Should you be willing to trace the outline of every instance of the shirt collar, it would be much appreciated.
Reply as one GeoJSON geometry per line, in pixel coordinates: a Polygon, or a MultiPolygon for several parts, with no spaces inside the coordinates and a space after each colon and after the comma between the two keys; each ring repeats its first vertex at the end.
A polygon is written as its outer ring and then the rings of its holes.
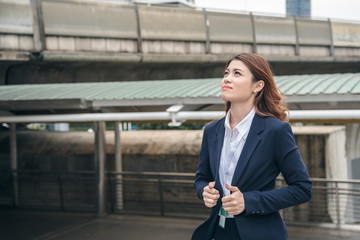
{"type": "MultiPolygon", "coordinates": [[[[253,107],[249,114],[238,124],[235,126],[234,131],[237,131],[241,137],[242,138],[244,137],[249,130],[251,126],[252,121],[255,115],[255,107],[253,107]]],[[[230,122],[230,116],[231,108],[226,115],[225,122],[224,121],[225,128],[227,131],[231,131],[230,122]]]]}

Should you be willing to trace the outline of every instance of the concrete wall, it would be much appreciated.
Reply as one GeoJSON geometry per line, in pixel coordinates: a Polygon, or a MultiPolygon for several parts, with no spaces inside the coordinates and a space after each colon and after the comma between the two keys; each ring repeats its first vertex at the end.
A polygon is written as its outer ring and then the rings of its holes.
{"type": "MultiPolygon", "coordinates": [[[[124,170],[129,171],[158,171],[181,172],[195,172],[197,165],[198,155],[200,150],[202,134],[202,130],[186,131],[166,130],[168,131],[127,131],[121,132],[122,152],[124,159],[124,170]],[[170,163],[166,163],[166,158],[175,159],[170,163]],[[182,161],[174,160],[178,158],[184,159],[182,161]],[[157,164],[152,163],[156,158],[157,164]]],[[[31,157],[35,162],[36,156],[43,156],[38,159],[50,157],[49,158],[54,159],[54,156],[62,156],[60,161],[69,161],[68,164],[58,163],[54,160],[54,166],[50,163],[33,165],[33,170],[37,169],[48,170],[91,170],[91,164],[75,164],[71,162],[76,161],[76,156],[88,156],[89,163],[92,161],[92,155],[94,151],[94,134],[86,132],[53,132],[31,131],[22,131],[17,133],[18,145],[19,167],[24,169],[29,168],[26,163],[26,159],[31,157]],[[67,157],[73,160],[67,160],[67,157]]],[[[347,178],[347,163],[345,153],[345,127],[321,126],[316,126],[312,127],[293,127],[296,140],[303,159],[308,168],[311,177],[326,178],[347,178]]],[[[107,152],[110,160],[109,165],[110,171],[112,165],[111,160],[114,153],[114,133],[108,130],[106,134],[107,152]]],[[[6,155],[9,150],[9,145],[7,133],[2,133],[0,153],[6,155]]],[[[3,166],[7,165],[3,159],[2,162],[3,166]]]]}
{"type": "MultiPolygon", "coordinates": [[[[194,173],[196,169],[198,154],[200,150],[202,131],[126,131],[121,133],[121,136],[124,171],[156,171],[179,172],[189,172],[194,173]]],[[[94,133],[82,132],[58,132],[24,131],[17,134],[18,143],[19,170],[49,170],[68,171],[93,170],[94,137],[94,133]],[[77,159],[82,162],[77,162],[77,159]]],[[[114,140],[114,133],[108,130],[106,137],[108,159],[108,170],[113,170],[114,140]]],[[[0,152],[5,157],[9,152],[9,145],[7,133],[1,135],[0,152]]],[[[8,158],[0,161],[3,170],[6,170],[9,166],[8,158]]]]}

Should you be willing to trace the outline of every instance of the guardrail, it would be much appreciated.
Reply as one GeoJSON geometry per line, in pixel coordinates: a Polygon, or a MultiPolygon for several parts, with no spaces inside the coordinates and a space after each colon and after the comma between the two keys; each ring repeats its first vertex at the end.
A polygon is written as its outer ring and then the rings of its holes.
{"type": "MultiPolygon", "coordinates": [[[[290,224],[298,224],[316,226],[328,226],[339,229],[348,226],[353,226],[360,230],[360,180],[340,180],[316,178],[312,178],[313,185],[312,190],[312,199],[307,203],[289,208],[281,211],[283,217],[286,222],[290,224]]],[[[285,186],[285,182],[280,177],[277,181],[277,186],[280,187],[285,186]]]]}
{"type": "Polygon", "coordinates": [[[77,51],[139,53],[177,53],[200,54],[222,54],[237,51],[250,51],[265,54],[296,55],[305,56],[314,55],[314,50],[316,56],[341,56],[358,55],[359,50],[349,51],[349,48],[360,48],[360,23],[345,22],[330,20],[318,20],[294,17],[284,17],[258,16],[253,14],[227,13],[204,9],[188,9],[91,1],[59,0],[0,0],[0,49],[7,50],[32,51],[38,52],[45,51],[77,51]]]}
{"type": "Polygon", "coordinates": [[[65,211],[95,211],[96,195],[95,182],[96,184],[95,173],[91,171],[61,172],[41,171],[19,171],[15,172],[0,172],[0,205],[6,206],[14,208],[65,211]]]}
{"type": "MultiPolygon", "coordinates": [[[[176,216],[202,218],[207,217],[209,211],[197,197],[193,185],[194,173],[142,172],[107,172],[107,204],[108,212],[115,213],[123,212],[141,214],[151,214],[165,216],[176,216]]],[[[96,188],[95,173],[91,171],[59,172],[29,171],[20,171],[16,172],[0,172],[0,205],[29,209],[40,209],[64,211],[95,211],[96,200],[95,195],[96,188]]],[[[310,202],[297,206],[281,210],[281,214],[287,224],[294,224],[338,228],[336,229],[352,227],[360,230],[360,180],[340,180],[313,178],[313,194],[310,202]]],[[[277,178],[277,188],[287,185],[282,178],[277,178]]]]}

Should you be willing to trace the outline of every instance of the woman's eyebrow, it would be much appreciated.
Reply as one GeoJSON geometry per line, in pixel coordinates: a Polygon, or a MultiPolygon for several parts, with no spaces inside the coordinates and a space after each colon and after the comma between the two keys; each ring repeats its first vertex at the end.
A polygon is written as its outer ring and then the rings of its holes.
{"type": "Polygon", "coordinates": [[[244,70],[240,68],[234,68],[234,70],[238,70],[239,71],[244,72],[244,70]]]}
{"type": "MultiPolygon", "coordinates": [[[[239,71],[244,72],[244,70],[240,68],[234,68],[233,71],[239,71]]],[[[230,69],[228,68],[224,71],[230,71],[230,69]]]]}

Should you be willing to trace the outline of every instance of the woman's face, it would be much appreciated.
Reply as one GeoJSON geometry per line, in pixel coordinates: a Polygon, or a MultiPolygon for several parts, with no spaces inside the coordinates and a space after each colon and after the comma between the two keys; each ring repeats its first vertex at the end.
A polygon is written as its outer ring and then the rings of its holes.
{"type": "Polygon", "coordinates": [[[225,71],[224,76],[221,82],[222,95],[222,99],[226,101],[230,101],[232,103],[254,103],[255,93],[253,92],[257,91],[257,82],[252,82],[253,76],[250,71],[247,67],[242,61],[238,60],[233,60],[225,71]]]}

